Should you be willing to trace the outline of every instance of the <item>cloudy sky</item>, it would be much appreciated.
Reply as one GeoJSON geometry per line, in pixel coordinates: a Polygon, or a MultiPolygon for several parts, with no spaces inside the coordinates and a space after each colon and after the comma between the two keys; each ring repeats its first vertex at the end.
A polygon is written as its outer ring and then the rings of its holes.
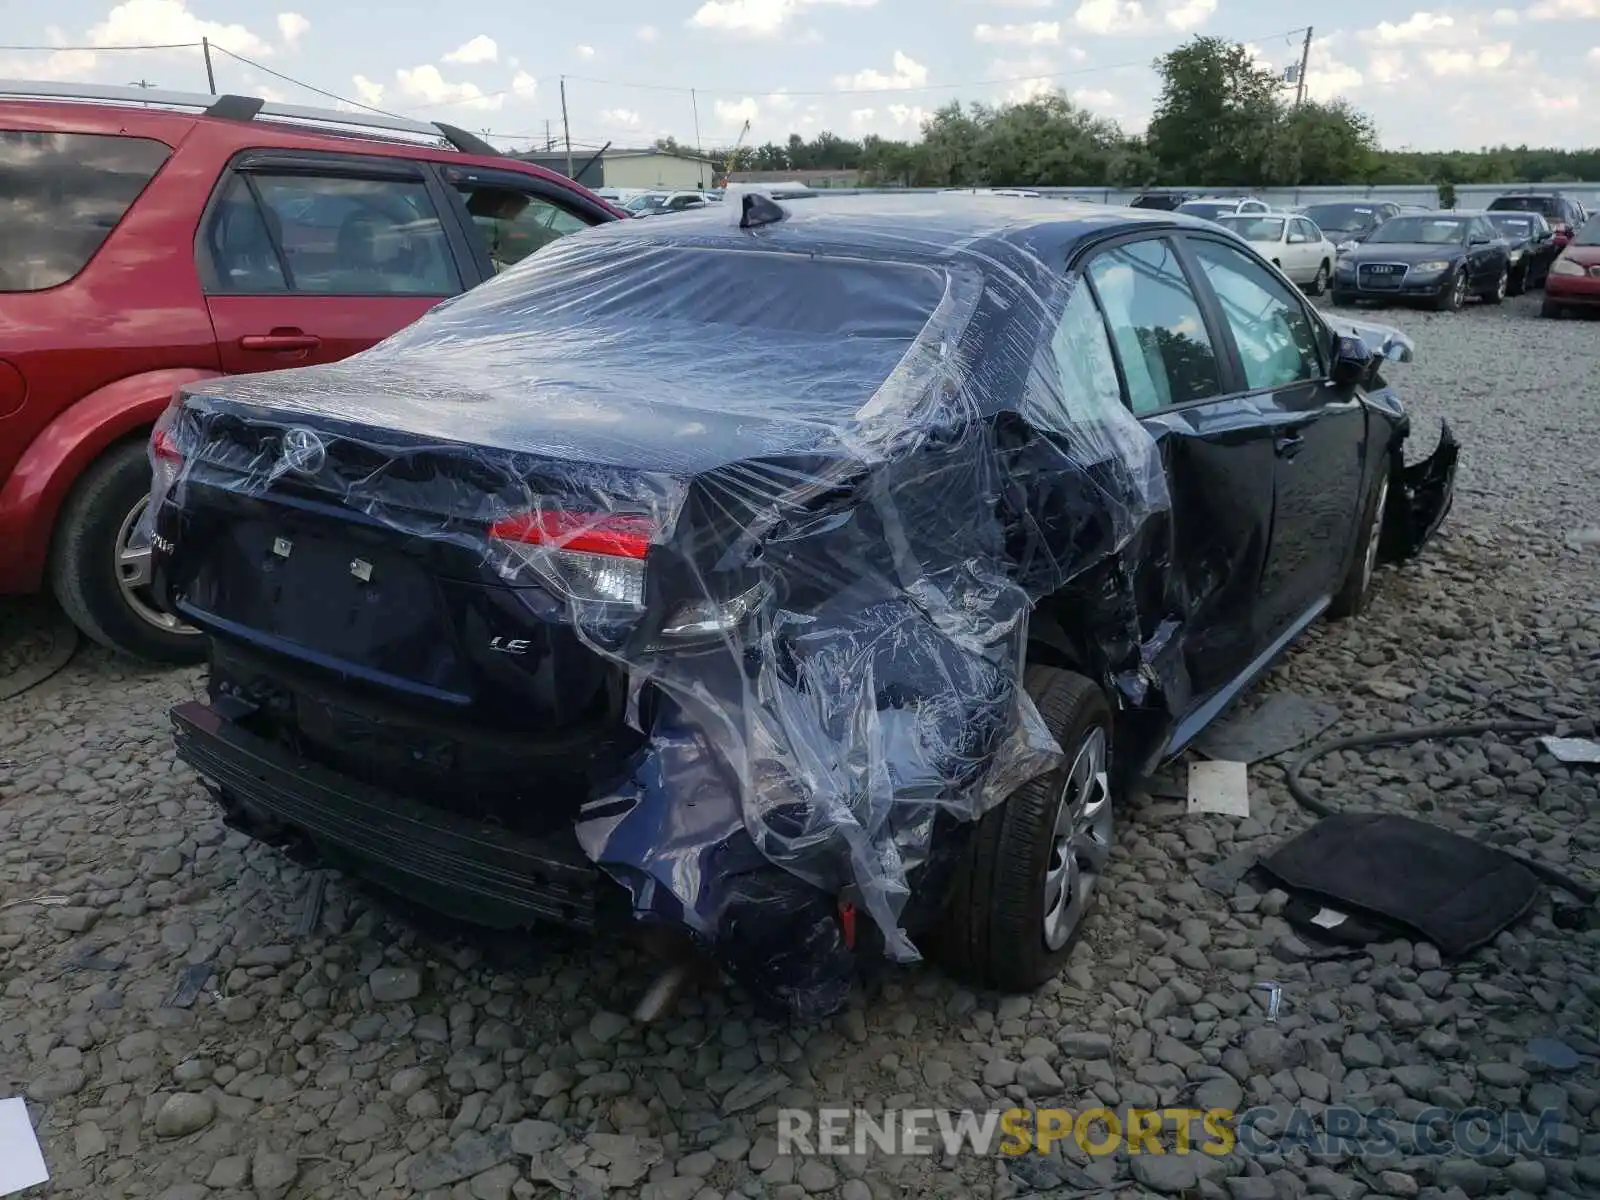
{"type": "Polygon", "coordinates": [[[565,77],[572,138],[580,146],[643,144],[668,134],[709,145],[729,144],[748,120],[752,142],[822,132],[914,137],[924,114],[953,98],[997,102],[1060,86],[1080,103],[1137,131],[1146,122],[1157,89],[1150,60],[1197,32],[1243,41],[1278,69],[1298,60],[1304,24],[1316,26],[1307,81],[1314,97],[1344,96],[1374,115],[1386,145],[1421,149],[1522,143],[1579,146],[1600,144],[1600,0],[1521,0],[1519,8],[1443,5],[1431,11],[1363,0],[1332,5],[1241,0],[614,0],[592,5],[516,0],[457,0],[445,6],[402,0],[366,7],[318,0],[4,0],[3,42],[44,49],[0,47],[0,78],[53,78],[203,91],[206,77],[197,50],[126,47],[210,40],[257,65],[216,54],[218,89],[326,104],[285,77],[388,111],[453,121],[519,150],[561,132],[560,80],[565,77]]]}

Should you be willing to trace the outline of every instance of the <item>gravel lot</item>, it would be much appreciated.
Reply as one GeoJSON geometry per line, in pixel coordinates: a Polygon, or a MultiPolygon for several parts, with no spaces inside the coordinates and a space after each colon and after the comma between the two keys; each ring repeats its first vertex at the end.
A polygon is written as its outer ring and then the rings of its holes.
{"type": "MultiPolygon", "coordinates": [[[[54,1177],[45,1194],[86,1198],[501,1197],[557,1194],[696,1198],[1076,1195],[1197,1193],[1206,1197],[1600,1195],[1599,932],[1557,928],[1548,902],[1468,962],[1442,965],[1432,946],[1400,942],[1321,962],[1280,916],[1285,897],[1242,884],[1227,898],[1198,887],[1195,872],[1246,848],[1261,850],[1307,823],[1270,763],[1252,769],[1252,817],[1191,817],[1161,796],[1125,809],[1109,887],[1067,973],[1038,997],[975,996],[930,968],[903,971],[828,1028],[786,1030],[763,1023],[721,988],[690,994],[662,1024],[643,1031],[624,1018],[647,974],[630,952],[551,936],[512,943],[427,920],[330,878],[316,931],[297,934],[313,877],[223,828],[194,776],[172,759],[164,712],[196,687],[198,674],[144,672],[85,646],[60,674],[0,706],[0,1093],[25,1095],[54,1177]],[[1563,1114],[1544,1153],[1354,1158],[1065,1154],[1028,1160],[775,1157],[775,1106],[1002,1107],[1017,1101],[1065,1105],[1386,1105],[1406,1116],[1431,1105],[1563,1114]],[[1528,1052],[1531,1037],[1557,1038],[1584,1056],[1574,1068],[1528,1052]],[[215,967],[191,1007],[169,1003],[192,966],[215,967]],[[1268,1025],[1261,979],[1283,983],[1284,1015],[1268,1025]]],[[[1419,361],[1392,371],[1416,416],[1418,454],[1431,450],[1438,416],[1448,416],[1465,446],[1456,509],[1423,560],[1382,576],[1374,608],[1359,622],[1317,628],[1251,697],[1287,687],[1342,707],[1338,733],[1493,715],[1552,715],[1592,733],[1600,653],[1600,324],[1536,319],[1537,296],[1453,315],[1389,313],[1419,344],[1419,361]]],[[[1600,798],[1594,773],[1564,769],[1531,742],[1486,740],[1340,755],[1321,764],[1320,793],[1336,804],[1394,809],[1480,833],[1600,883],[1600,798]]]]}

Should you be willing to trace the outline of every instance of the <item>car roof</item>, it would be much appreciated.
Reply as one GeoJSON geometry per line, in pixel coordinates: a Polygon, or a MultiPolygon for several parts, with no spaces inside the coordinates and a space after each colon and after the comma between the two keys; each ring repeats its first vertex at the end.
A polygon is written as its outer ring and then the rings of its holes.
{"type": "Polygon", "coordinates": [[[197,128],[205,127],[222,133],[243,148],[280,149],[312,149],[331,152],[374,154],[531,175],[585,193],[584,188],[556,172],[508,156],[468,153],[365,127],[330,128],[264,113],[252,119],[237,119],[153,104],[145,106],[69,98],[26,97],[14,98],[0,94],[0,113],[11,119],[25,119],[30,126],[48,132],[122,135],[154,138],[175,148],[197,128]]]}
{"type": "Polygon", "coordinates": [[[1067,201],[1043,205],[1030,198],[965,194],[868,194],[812,198],[793,207],[774,197],[787,216],[752,230],[740,230],[734,218],[744,207],[733,198],[721,205],[685,210],[668,223],[625,222],[603,225],[580,236],[587,238],[632,238],[659,244],[799,252],[856,253],[902,262],[944,262],[961,259],[987,264],[986,247],[1007,242],[1028,253],[1055,255],[1085,239],[1143,228],[1215,229],[1209,222],[1170,212],[1067,201]]]}

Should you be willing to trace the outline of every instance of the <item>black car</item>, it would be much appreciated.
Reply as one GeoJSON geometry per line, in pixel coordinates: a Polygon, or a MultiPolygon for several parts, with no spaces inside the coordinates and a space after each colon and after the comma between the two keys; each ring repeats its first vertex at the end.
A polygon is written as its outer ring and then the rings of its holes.
{"type": "Polygon", "coordinates": [[[1360,611],[1378,563],[1415,554],[1450,506],[1457,449],[1446,428],[1432,457],[1406,467],[1407,415],[1381,372],[1411,349],[1392,329],[1330,325],[1289,283],[1224,230],[1170,214],[991,197],[851,197],[793,208],[745,194],[736,206],[565,238],[366,352],[333,364],[185,387],[152,436],[154,581],[164,603],[210,635],[209,698],[173,710],[177,745],[236,826],[342,863],[415,898],[493,925],[621,923],[679,934],[775,1010],[812,1018],[839,1007],[860,964],[932,950],[961,975],[1009,991],[1035,987],[1060,968],[1113,845],[1113,798],[1128,779],[1177,754],[1316,619],[1360,611]]]}
{"type": "Polygon", "coordinates": [[[1194,198],[1196,194],[1184,191],[1159,190],[1140,193],[1130,202],[1129,207],[1168,212],[1175,211],[1184,203],[1194,198]]]}
{"type": "Polygon", "coordinates": [[[1363,241],[1381,224],[1400,213],[1400,206],[1391,202],[1362,201],[1358,202],[1332,202],[1309,205],[1299,211],[1314,222],[1335,245],[1340,253],[1347,252],[1363,241]]]}
{"type": "Polygon", "coordinates": [[[1339,257],[1331,291],[1334,305],[1343,306],[1358,300],[1422,302],[1441,310],[1459,310],[1472,293],[1489,303],[1499,304],[1509,292],[1512,268],[1511,247],[1482,214],[1444,212],[1393,217],[1375,230],[1359,245],[1339,257]]]}
{"type": "Polygon", "coordinates": [[[1589,215],[1582,204],[1572,198],[1556,193],[1510,193],[1496,198],[1487,206],[1490,212],[1515,212],[1538,213],[1550,223],[1558,249],[1564,246],[1585,223],[1589,215]]]}
{"type": "Polygon", "coordinates": [[[1519,295],[1530,289],[1542,287],[1548,275],[1550,266],[1561,251],[1555,240],[1554,231],[1544,217],[1538,213],[1518,211],[1491,211],[1484,214],[1496,231],[1509,245],[1512,265],[1509,294],[1519,295]]]}

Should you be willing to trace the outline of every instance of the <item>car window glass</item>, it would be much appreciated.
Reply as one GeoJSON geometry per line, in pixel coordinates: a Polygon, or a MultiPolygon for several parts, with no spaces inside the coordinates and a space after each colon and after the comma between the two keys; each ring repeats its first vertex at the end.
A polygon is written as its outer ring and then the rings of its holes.
{"type": "Polygon", "coordinates": [[[0,292],[36,291],[57,286],[77,276],[102,245],[170,154],[169,147],[147,138],[0,130],[0,292]]]}
{"type": "Polygon", "coordinates": [[[287,284],[278,250],[268,224],[245,179],[234,175],[212,215],[206,234],[213,270],[213,286],[222,291],[249,294],[287,292],[287,284]]]}
{"type": "Polygon", "coordinates": [[[1296,228],[1299,234],[1307,241],[1315,241],[1319,240],[1318,231],[1312,223],[1306,220],[1302,219],[1296,221],[1296,228]]]}
{"type": "Polygon", "coordinates": [[[266,218],[282,252],[288,285],[294,292],[341,295],[450,295],[460,290],[460,280],[433,202],[422,181],[380,180],[314,176],[253,174],[266,218]]]}
{"type": "Polygon", "coordinates": [[[1196,241],[1193,245],[1214,290],[1239,351],[1250,390],[1282,387],[1296,382],[1313,380],[1321,377],[1321,358],[1313,325],[1298,300],[1278,281],[1253,261],[1231,247],[1208,241],[1196,241]]]}
{"type": "Polygon", "coordinates": [[[1198,303],[1171,246],[1164,238],[1125,244],[1094,257],[1087,270],[1101,299],[1127,383],[1132,407],[1139,414],[1220,394],[1222,376],[1198,303]]]}
{"type": "MultiPolygon", "coordinates": [[[[1051,341],[1056,386],[1052,387],[1051,403],[1064,407],[1068,424],[1105,423],[1108,414],[1123,407],[1116,367],[1104,320],[1091,292],[1080,280],[1072,291],[1051,341]]],[[[1047,414],[1043,424],[1049,427],[1061,427],[1060,417],[1051,420],[1047,414]]]]}
{"type": "Polygon", "coordinates": [[[548,199],[515,189],[463,182],[456,185],[471,217],[474,231],[479,236],[496,274],[563,236],[588,228],[588,222],[548,199]]]}

